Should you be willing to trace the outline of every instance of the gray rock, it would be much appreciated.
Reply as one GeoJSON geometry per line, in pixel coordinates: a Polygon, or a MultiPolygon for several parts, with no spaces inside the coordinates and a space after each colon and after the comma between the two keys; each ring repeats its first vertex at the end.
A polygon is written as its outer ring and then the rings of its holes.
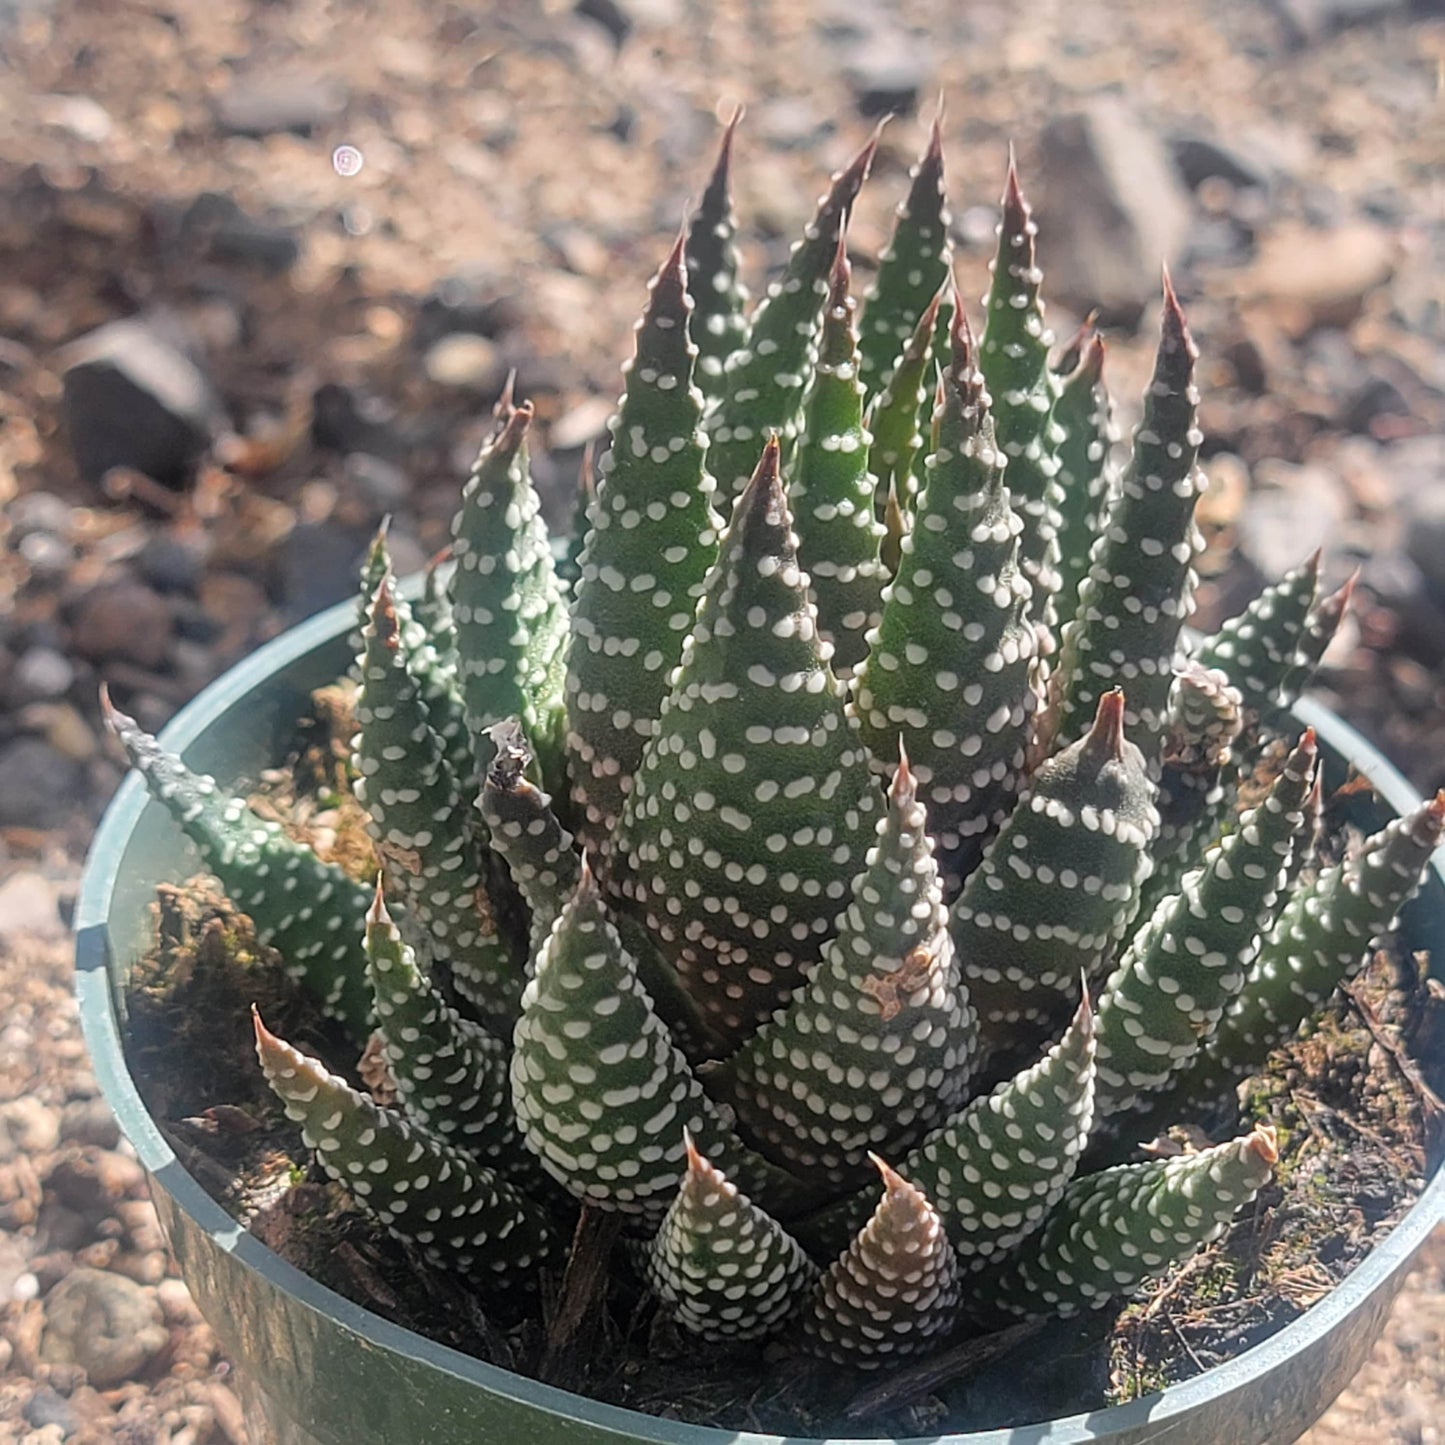
{"type": "Polygon", "coordinates": [[[35,869],[20,869],[0,883],[0,940],[14,938],[22,934],[51,938],[62,938],[67,930],[59,911],[59,897],[54,884],[35,869]]]}
{"type": "Polygon", "coordinates": [[[851,46],[842,70],[851,89],[857,111],[866,118],[878,118],[892,114],[909,114],[916,110],[920,94],[929,83],[930,69],[928,57],[921,44],[901,32],[891,30],[851,46]]]}
{"type": "Polygon", "coordinates": [[[633,18],[618,0],[576,0],[574,7],[575,14],[600,26],[609,36],[619,50],[631,33],[634,26],[633,18]]]}
{"type": "Polygon", "coordinates": [[[67,1438],[78,1431],[82,1425],[79,1415],[72,1403],[48,1386],[43,1385],[37,1388],[23,1409],[23,1415],[27,1424],[38,1431],[52,1425],[60,1430],[62,1438],[67,1438]]]}
{"type": "Polygon", "coordinates": [[[338,119],[346,107],[346,91],[337,81],[312,75],[269,75],[253,74],[238,76],[216,101],[216,118],[221,129],[232,135],[256,137],[285,132],[308,136],[315,130],[338,119]]]}
{"type": "Polygon", "coordinates": [[[96,484],[112,466],[130,467],[170,487],[183,486],[218,429],[222,412],[207,376],[185,348],[175,328],[160,318],[134,318],[107,324],[68,347],[63,354],[62,416],[76,462],[86,479],[96,484]]]}
{"type": "Polygon", "coordinates": [[[138,1375],[166,1344],[168,1336],[154,1292],[118,1275],[79,1267],[54,1286],[44,1300],[45,1325],[39,1351],[42,1361],[55,1365],[77,1365],[85,1370],[89,1384],[98,1389],[108,1389],[138,1375]]]}
{"type": "Polygon", "coordinates": [[[60,1119],[60,1135],[62,1139],[81,1144],[92,1145],[104,1150],[114,1150],[120,1139],[119,1127],[112,1111],[102,1096],[97,1095],[87,1099],[74,1099],[64,1105],[60,1119]]]}
{"type": "Polygon", "coordinates": [[[325,523],[301,522],[290,531],[283,545],[281,557],[282,584],[287,616],[293,620],[300,620],[355,594],[361,563],[373,534],[373,528],[348,527],[329,519],[325,523]]]}
{"type": "Polygon", "coordinates": [[[83,800],[85,795],[85,772],[80,764],[57,751],[41,738],[19,737],[0,747],[0,826],[19,826],[44,829],[60,826],[83,800]]]}
{"type": "Polygon", "coordinates": [[[1221,179],[1236,187],[1266,189],[1269,184],[1269,175],[1255,160],[1213,137],[1195,132],[1175,133],[1169,140],[1169,149],[1175,168],[1187,186],[1196,190],[1206,179],[1221,179]]]}
{"type": "Polygon", "coordinates": [[[1046,125],[1040,140],[1040,168],[1036,199],[1040,230],[1039,245],[1048,293],[1080,314],[1097,306],[1105,323],[1133,325],[1158,293],[1160,264],[1176,262],[1189,235],[1191,204],[1160,140],[1124,103],[1106,96],[1092,103],[1087,110],[1059,117],[1046,125]]]}
{"type": "Polygon", "coordinates": [[[33,646],[25,651],[16,662],[11,680],[11,685],[18,701],[54,700],[68,692],[75,679],[75,668],[68,658],[56,649],[44,646],[33,646]]]}
{"type": "Polygon", "coordinates": [[[1379,22],[1392,16],[1408,14],[1412,8],[1411,0],[1271,0],[1271,7],[1279,19],[1286,39],[1290,44],[1303,47],[1315,43],[1343,29],[1379,22]]]}
{"type": "Polygon", "coordinates": [[[73,512],[71,505],[58,496],[44,491],[34,491],[18,496],[6,509],[13,535],[17,540],[38,533],[67,539],[71,531],[73,512]]]}

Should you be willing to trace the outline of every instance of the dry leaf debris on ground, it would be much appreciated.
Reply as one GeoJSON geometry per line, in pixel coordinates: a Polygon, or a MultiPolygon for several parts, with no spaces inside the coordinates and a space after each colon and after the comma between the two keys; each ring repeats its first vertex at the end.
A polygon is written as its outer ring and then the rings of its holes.
{"type": "MultiPolygon", "coordinates": [[[[142,1184],[97,1102],[75,1033],[56,915],[120,767],[97,729],[97,682],[153,727],[257,642],[346,591],[364,538],[388,512],[400,563],[414,567],[443,542],[456,488],[508,369],[539,406],[538,470],[555,517],[567,515],[580,448],[602,431],[643,284],[706,170],[720,117],[746,102],[738,191],[753,284],[779,262],[823,179],[883,112],[897,111],[850,235],[861,273],[879,249],[903,174],[942,92],[961,278],[981,294],[1006,146],[1013,140],[1045,223],[1075,239],[1078,257],[1045,256],[1056,329],[1064,335],[1094,294],[1109,302],[1112,383],[1126,430],[1144,377],[1157,257],[1167,253],[1205,354],[1209,553],[1201,619],[1207,626],[1318,544],[1331,582],[1362,566],[1361,607],[1326,672],[1326,694],[1427,789],[1445,783],[1445,309],[1444,20],[1419,0],[1226,0],[1219,4],[1042,0],[1012,8],[944,0],[623,0],[495,5],[241,0],[36,0],[0,6],[0,935],[8,1015],[0,1024],[1,1438],[219,1440],[240,1427],[213,1343],[164,1269],[142,1184]],[[46,1308],[73,1270],[136,1325],[133,1377],[102,1389],[64,1359],[43,1360],[46,1308]],[[123,373],[144,349],[192,401],[160,406],[123,373]],[[156,420],[121,466],[104,442],[132,414],[156,420]],[[1144,260],[1121,273],[1110,259],[1133,248],[1144,260]],[[140,330],[93,333],[122,318],[140,330]]],[[[1400,1302],[1377,1356],[1313,1439],[1437,1440],[1444,1406],[1440,1245],[1400,1302]]]]}

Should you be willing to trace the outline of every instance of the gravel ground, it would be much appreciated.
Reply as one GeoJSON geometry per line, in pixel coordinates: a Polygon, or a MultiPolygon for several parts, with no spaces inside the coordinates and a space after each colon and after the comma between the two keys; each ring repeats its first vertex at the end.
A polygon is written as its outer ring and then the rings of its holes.
{"type": "MultiPolygon", "coordinates": [[[[581,445],[602,430],[643,282],[705,174],[720,120],[745,101],[737,187],[754,279],[780,260],[822,181],[887,109],[896,109],[849,237],[861,273],[882,244],[889,210],[942,92],[961,279],[978,295],[1009,141],[1047,224],[1074,235],[1080,258],[1046,257],[1056,330],[1066,335],[1092,296],[1108,293],[1111,379],[1126,426],[1145,373],[1158,256],[1167,253],[1204,351],[1210,551],[1200,619],[1208,625],[1318,544],[1331,581],[1363,567],[1359,612],[1331,656],[1324,690],[1426,789],[1445,782],[1445,117],[1439,96],[1445,26],[1430,2],[1039,0],[1016,9],[962,1],[538,0],[494,5],[355,0],[0,0],[0,998],[11,1000],[0,1031],[0,1440],[239,1441],[240,1414],[213,1341],[166,1267],[138,1171],[95,1098],[68,1002],[68,945],[58,932],[91,828],[120,771],[96,724],[97,682],[153,727],[258,641],[346,592],[363,539],[387,512],[401,563],[415,566],[443,542],[456,487],[508,368],[539,407],[538,470],[555,516],[566,515],[581,445]],[[114,1349],[77,1366],[84,1305],[107,1313],[114,1349]],[[99,447],[137,414],[153,422],[124,456],[99,447]],[[118,372],[96,327],[134,317],[118,372]],[[166,383],[133,374],[140,351],[157,358],[166,383]],[[1133,248],[1143,259],[1120,278],[1110,259],[1133,248]]],[[[1357,1384],[1308,1438],[1321,1441],[1434,1442],[1445,1414],[1445,1247],[1437,1241],[1357,1384]]]]}

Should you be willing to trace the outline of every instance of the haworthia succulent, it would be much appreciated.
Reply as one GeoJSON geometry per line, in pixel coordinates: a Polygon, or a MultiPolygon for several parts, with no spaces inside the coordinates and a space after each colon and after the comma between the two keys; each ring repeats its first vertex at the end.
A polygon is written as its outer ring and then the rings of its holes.
{"type": "Polygon", "coordinates": [[[1102,338],[1092,331],[1082,343],[1078,367],[1062,382],[1052,417],[1059,430],[1059,588],[1055,599],[1058,624],[1063,627],[1075,614],[1080,586],[1089,569],[1090,552],[1106,510],[1109,490],[1109,453],[1114,439],[1111,402],[1103,380],[1105,348],[1102,338]]]}
{"type": "Polygon", "coordinates": [[[1218,669],[1229,679],[1252,709],[1270,711],[1282,705],[1284,684],[1294,670],[1305,622],[1317,598],[1321,553],[1317,550],[1309,559],[1257,595],[1243,612],[1225,622],[1217,633],[1204,641],[1194,656],[1202,667],[1218,669]]]}
{"type": "Polygon", "coordinates": [[[1109,509],[1080,591],[1076,615],[1063,632],[1061,655],[1052,683],[1058,727],[1065,736],[1091,714],[1100,696],[1111,687],[1124,686],[1128,699],[1127,723],[1149,759],[1156,759],[1166,725],[1168,698],[1181,628],[1192,610],[1195,584],[1194,559],[1204,544],[1192,519],[1204,478],[1195,465],[1200,436],[1196,427],[1195,346],[1166,275],[1161,340],[1141,422],[1133,437],[1133,454],[1109,509]]]}
{"type": "Polygon", "coordinates": [[[705,440],[700,429],[703,401],[693,384],[694,347],[687,337],[688,302],[680,237],[652,282],[619,410],[611,422],[612,444],[603,460],[572,609],[566,674],[567,748],[572,791],[585,841],[605,861],[609,839],[659,713],[693,617],[703,581],[716,556],[721,522],[713,507],[714,484],[705,467],[705,440]]]}
{"type": "Polygon", "coordinates": [[[938,1121],[968,1068],[974,1017],[959,981],[926,816],[905,757],[899,764],[865,869],[853,883],[849,903],[807,984],[717,1072],[734,1107],[740,1132],[766,1156],[808,1178],[819,1174],[830,1184],[859,1184],[866,1176],[868,1151],[902,1152],[938,1121]]]}
{"type": "Polygon", "coordinates": [[[426,958],[449,964],[457,987],[487,1023],[505,1034],[515,1020],[523,979],[509,942],[499,932],[483,872],[482,845],[470,823],[462,789],[430,724],[429,713],[410,670],[401,637],[402,623],[389,577],[383,576],[374,596],[367,623],[356,707],[358,730],[353,743],[354,793],[367,812],[369,828],[389,884],[407,903],[410,935],[424,946],[426,958]]]}
{"type": "Polygon", "coordinates": [[[886,388],[876,395],[868,413],[868,424],[873,438],[870,459],[880,489],[895,486],[902,506],[908,513],[914,509],[914,461],[926,441],[920,427],[920,418],[927,415],[926,401],[932,395],[935,334],[944,293],[941,289],[926,305],[893,370],[886,388]]]}
{"type": "Polygon", "coordinates": [[[1020,791],[1036,700],[1032,671],[1037,643],[1026,616],[1031,592],[1018,567],[1019,520],[1013,510],[966,321],[959,308],[933,451],[911,531],[902,540],[897,574],[885,592],[883,614],[865,661],[853,679],[851,709],[878,766],[895,756],[898,736],[906,743],[937,840],[946,893],[951,897],[977,863],[988,837],[1008,813],[1020,791]]]}
{"type": "Polygon", "coordinates": [[[361,922],[371,898],[370,890],[289,837],[277,823],[257,816],[241,798],[223,794],[212,777],[190,771],[180,758],[166,751],[131,718],[114,707],[103,690],[102,706],[107,724],[152,793],[195,844],[205,867],[216,875],[228,897],[251,917],[259,941],[277,950],[287,973],[344,1025],[355,1041],[364,1041],[370,1027],[371,997],[367,981],[361,922]]]}
{"type": "Polygon", "coordinates": [[[607,914],[596,882],[585,868],[577,889],[562,911],[538,958],[515,1032],[511,1079],[514,1110],[528,1144],[554,1178],[582,1202],[658,1221],[665,1215],[685,1169],[684,1128],[748,1195],[795,1210],[806,1193],[743,1146],[702,1088],[638,980],[636,964],[607,914]]]}
{"type": "Polygon", "coordinates": [[[270,1033],[256,1014],[254,1020],[257,1051],[265,1076],[327,1175],[347,1189],[360,1208],[398,1237],[418,1244],[437,1264],[516,1289],[535,1288],[537,1267],[554,1252],[557,1240],[544,1211],[462,1150],[358,1092],[315,1060],[270,1033]]]}
{"type": "Polygon", "coordinates": [[[704,1017],[734,1045],[782,1004],[817,962],[869,843],[878,804],[864,749],[844,713],[842,692],[827,663],[778,471],[779,446],[773,438],[736,507],[659,723],[626,804],[619,830],[619,854],[625,859],[628,894],[704,1017]]]}
{"type": "Polygon", "coordinates": [[[690,1135],[685,1138],[686,1167],[678,1192],[647,1249],[643,1264],[647,1280],[669,1311],[690,1332],[709,1340],[745,1340],[770,1335],[794,1310],[816,1274],[815,1267],[783,1227],[758,1208],[698,1151],[690,1135]]]}
{"type": "MultiPolygon", "coordinates": [[[[1119,691],[1103,695],[1089,733],[1039,766],[1030,791],[996,837],[953,908],[952,929],[963,974],[983,1026],[984,1045],[1000,1046],[1018,1032],[1004,1025],[1058,1026],[1074,1006],[1073,994],[1081,974],[1092,982],[1135,915],[1140,887],[1150,870],[1149,845],[1159,826],[1144,758],[1123,732],[1125,701],[1119,691]]],[[[1039,1030],[1031,1026],[1021,1032],[1031,1039],[1039,1030]]]]}
{"type": "Polygon", "coordinates": [[[806,1350],[838,1363],[870,1370],[927,1350],[954,1323],[959,1299],[959,1266],[938,1214],[924,1195],[874,1155],[883,1182],[885,1195],[865,1227],[849,1247],[820,1278],[802,1317],[802,1339],[806,1350]]]}
{"type": "Polygon", "coordinates": [[[478,774],[489,763],[491,754],[485,730],[506,717],[519,716],[535,747],[548,758],[559,740],[566,613],[536,492],[530,478],[525,440],[533,409],[526,401],[498,420],[501,428],[483,448],[463,490],[461,507],[452,524],[455,567],[450,583],[466,717],[477,755],[478,774]]]}
{"type": "Polygon", "coordinates": [[[818,362],[804,402],[804,422],[790,493],[801,560],[812,580],[820,633],[833,647],[832,666],[840,681],[849,678],[866,651],[866,633],[878,622],[886,573],[880,553],[884,529],[874,516],[875,479],[869,465],[871,439],[863,421],[864,391],[858,377],[857,340],[853,325],[855,305],[849,293],[850,272],[841,236],[823,319],[818,362]]]}
{"type": "Polygon", "coordinates": [[[1445,795],[1445,790],[1365,841],[1358,853],[1324,870],[1295,892],[1248,974],[1241,993],[1225,1015],[1209,1051],[1212,1068],[1237,1072],[1261,1061],[1268,1050],[1290,1038],[1315,1008],[1365,960],[1372,940],[1389,930],[1400,909],[1419,885],[1422,870],[1445,832],[1445,795]]]}
{"type": "Polygon", "coordinates": [[[577,884],[581,863],[571,835],[553,813],[550,797],[524,775],[533,755],[515,719],[509,719],[491,729],[495,756],[487,771],[479,803],[495,852],[505,864],[530,915],[533,956],[545,940],[564,904],[577,884]]]}
{"type": "Polygon", "coordinates": [[[1052,336],[1047,328],[1039,295],[1042,276],[1036,257],[1036,226],[1011,159],[1003,199],[997,254],[993,266],[979,363],[993,401],[998,442],[1008,462],[1008,481],[1014,507],[1024,521],[1019,565],[1035,590],[1035,622],[1046,632],[1053,627],[1051,600],[1059,591],[1059,537],[1061,513],[1058,449],[1063,436],[1052,418],[1057,385],[1048,365],[1052,336]]]}
{"type": "Polygon", "coordinates": [[[421,973],[413,950],[407,946],[386,909],[379,886],[366,925],[366,954],[382,1051],[402,1109],[410,1120],[469,1152],[479,1163],[513,1170],[528,1161],[511,1109],[507,1044],[480,1026],[460,1016],[421,973]]]}
{"type": "Polygon", "coordinates": [[[910,190],[897,207],[892,235],[879,258],[879,270],[866,295],[860,342],[859,376],[868,395],[878,395],[890,381],[894,364],[914,330],[916,320],[943,285],[950,273],[951,259],[940,117],[934,120],[924,154],[910,172],[910,190]]]}
{"type": "Polygon", "coordinates": [[[819,320],[827,297],[829,270],[851,206],[872,164],[877,136],[833,179],[800,241],[795,244],[785,271],[769,288],[752,317],[745,346],[728,358],[723,399],[709,415],[709,434],[713,443],[708,462],[724,498],[734,497],[748,481],[763,443],[774,433],[790,445],[800,429],[803,393],[813,368],[819,320]]]}
{"type": "Polygon", "coordinates": [[[730,176],[734,137],[743,113],[739,107],[724,131],[715,167],[688,227],[685,252],[688,291],[694,304],[687,328],[698,353],[696,380],[703,395],[711,401],[723,396],[726,361],[746,343],[746,291],[739,279],[739,262],[735,241],[736,227],[730,191],[730,176]]]}
{"type": "Polygon", "coordinates": [[[1181,892],[1163,900],[1136,937],[1102,990],[1098,1023],[1098,1107],[1102,1119],[1118,1118],[1186,1069],[1209,1040],[1225,1008],[1239,994],[1265,935],[1273,925],[1292,852],[1308,848],[1313,821],[1307,808],[1317,756],[1314,733],[1307,730],[1262,802],[1243,816],[1238,826],[1209,857],[1204,867],[1185,876],[1181,892]]]}
{"type": "Polygon", "coordinates": [[[1278,1157],[1274,1130],[1262,1125],[1248,1135],[1197,1153],[1125,1165],[1074,1179],[1041,1229],[1024,1242],[1011,1259],[982,1276],[968,1300],[969,1313],[981,1322],[1043,1314],[1070,1315],[1128,1295],[1222,1233],[1241,1206],[1249,1202],[1269,1180],[1278,1157]]]}

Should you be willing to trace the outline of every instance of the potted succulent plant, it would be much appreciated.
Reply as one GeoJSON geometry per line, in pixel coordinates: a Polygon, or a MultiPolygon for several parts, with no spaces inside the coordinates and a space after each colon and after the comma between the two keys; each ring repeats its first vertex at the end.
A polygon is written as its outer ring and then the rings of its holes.
{"type": "MultiPolygon", "coordinates": [[[[1193,342],[1166,279],[1158,359],[1127,465],[1114,475],[1101,341],[1087,330],[1052,367],[1029,211],[1011,167],[980,340],[952,283],[937,127],[856,328],[844,231],[875,143],[834,178],[783,276],[745,320],[726,184],[732,129],[698,213],[654,279],[569,587],[542,526],[526,463],[531,407],[507,397],[461,499],[449,580],[419,593],[393,583],[380,538],[363,579],[351,776],[375,846],[375,880],[320,858],[243,801],[244,782],[282,756],[310,692],[347,672],[356,612],[335,610],[283,637],[206,692],[156,743],[113,707],[109,717],[156,802],[128,782],[98,835],[78,914],[81,1007],[100,1078],[157,1184],[158,1206],[187,1280],[254,1389],[254,1414],[285,1440],[762,1440],[594,1402],[427,1340],[337,1296],[264,1248],[195,1185],[140,1102],[120,1050],[127,985],[156,885],[188,876],[178,825],[326,1027],[320,1058],[253,1020],[258,1072],[348,1202],[502,1320],[536,1316],[540,1281],[567,1268],[547,1340],[620,1291],[706,1350],[780,1339],[822,1368],[874,1375],[951,1350],[979,1359],[1019,1342],[1032,1319],[1080,1314],[1134,1290],[1221,1233],[1270,1178],[1278,1141],[1267,1123],[1167,1157],[1129,1156],[1147,1114],[1226,1093],[1347,979],[1417,887],[1445,826],[1445,797],[1421,804],[1345,727],[1296,703],[1349,598],[1318,595],[1316,559],[1281,580],[1214,638],[1186,648],[1199,491],[1193,342]],[[1368,772],[1382,798],[1377,830],[1343,856],[1317,853],[1323,769],[1346,761],[1368,772]]],[[[1437,1180],[1365,1265],[1298,1323],[1224,1367],[1136,1403],[1017,1430],[1011,1439],[1085,1440],[1289,1440],[1310,1422],[1362,1358],[1409,1257],[1441,1210],[1437,1180]]],[[[1438,943],[1445,902],[1437,876],[1407,922],[1413,945],[1438,943]]]]}

